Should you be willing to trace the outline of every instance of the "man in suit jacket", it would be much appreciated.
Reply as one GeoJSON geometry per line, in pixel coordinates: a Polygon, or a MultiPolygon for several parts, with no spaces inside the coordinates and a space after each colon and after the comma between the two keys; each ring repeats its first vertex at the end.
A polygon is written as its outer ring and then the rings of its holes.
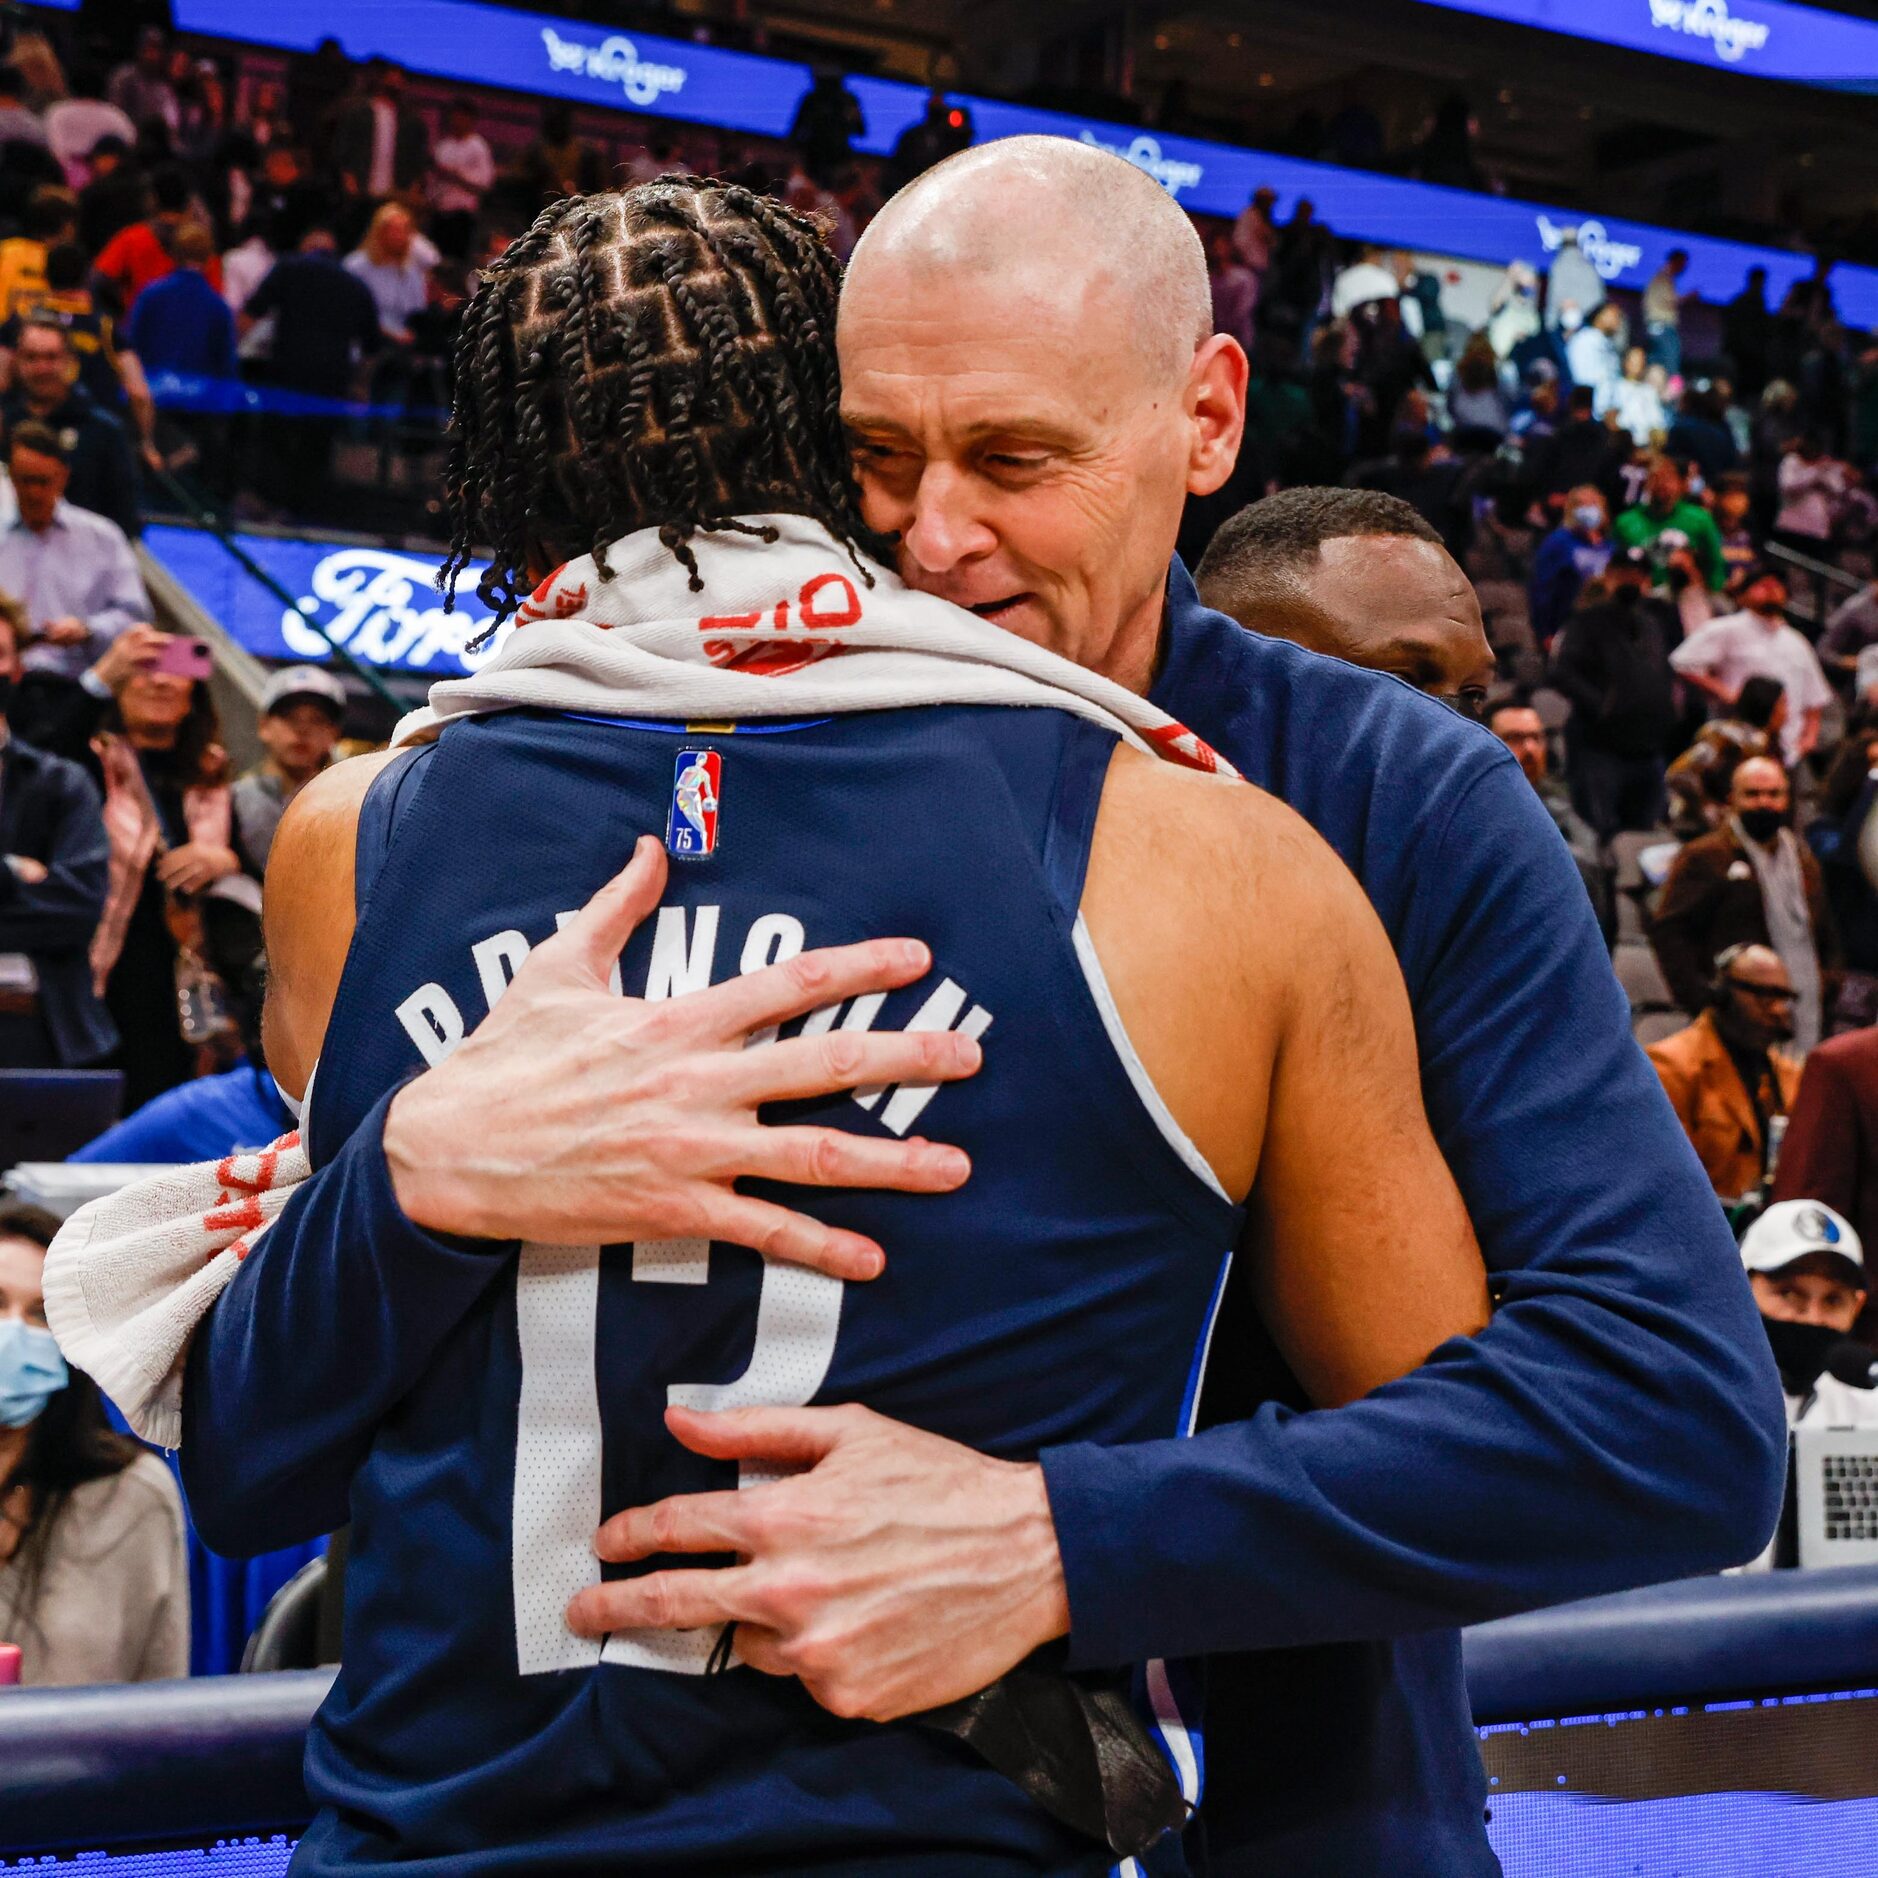
{"type": "Polygon", "coordinates": [[[1823,1043],[1808,1058],[1781,1153],[1774,1188],[1775,1199],[1809,1199],[1822,1201],[1852,1221],[1866,1245],[1878,1245],[1878,1046],[1878,1027],[1852,1031],[1823,1043]]]}
{"type": "Polygon", "coordinates": [[[1802,1056],[1819,1041],[1841,954],[1819,864],[1786,824],[1791,794],[1785,771],[1772,759],[1756,758],[1739,764],[1730,787],[1729,813],[1719,829],[1684,846],[1671,867],[1652,925],[1651,942],[1673,995],[1684,1010],[1697,1014],[1707,1005],[1714,960],[1726,949],[1741,944],[1772,946],[1788,970],[1795,999],[1793,1041],[1802,1056]]]}
{"type": "MultiPolygon", "coordinates": [[[[94,1063],[117,1046],[115,1025],[93,988],[87,950],[104,908],[109,878],[109,850],[98,789],[82,769],[11,734],[0,719],[0,1067],[18,1069],[72,1068],[94,1063]]],[[[0,688],[9,694],[21,675],[18,608],[10,603],[0,614],[0,688]]]]}
{"type": "Polygon", "coordinates": [[[1729,1203],[1758,1189],[1765,1175],[1769,1120],[1791,1110],[1801,1077],[1800,1064],[1777,1046],[1792,1036],[1794,993],[1780,956],[1763,945],[1740,945],[1717,958],[1707,992],[1710,1006],[1687,1028],[1649,1047],[1647,1053],[1719,1199],[1729,1203]]]}
{"type": "Polygon", "coordinates": [[[332,125],[332,165],[349,200],[373,201],[418,190],[429,173],[430,138],[423,120],[404,105],[405,74],[397,67],[380,60],[369,68],[361,92],[338,109],[332,125]]]}

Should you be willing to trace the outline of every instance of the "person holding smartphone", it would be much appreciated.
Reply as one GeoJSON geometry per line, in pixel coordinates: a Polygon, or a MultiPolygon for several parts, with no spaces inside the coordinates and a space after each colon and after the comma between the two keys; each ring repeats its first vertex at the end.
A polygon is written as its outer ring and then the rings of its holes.
{"type": "Polygon", "coordinates": [[[18,509],[17,519],[0,529],[0,588],[18,597],[27,610],[31,640],[23,652],[27,668],[75,677],[91,666],[114,638],[132,623],[150,618],[150,607],[129,541],[115,522],[66,501],[70,456],[62,437],[46,425],[30,421],[17,424],[9,439],[8,466],[18,509]]]}

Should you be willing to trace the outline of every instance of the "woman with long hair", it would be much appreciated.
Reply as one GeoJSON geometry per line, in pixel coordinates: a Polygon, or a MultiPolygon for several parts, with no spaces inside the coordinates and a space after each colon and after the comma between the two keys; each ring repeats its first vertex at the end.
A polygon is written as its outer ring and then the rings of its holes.
{"type": "Polygon", "coordinates": [[[31,1685],[117,1682],[178,1677],[189,1672],[189,1597],[182,1508],[174,1482],[162,1461],[110,1429],[96,1384],[66,1366],[44,1322],[43,1256],[59,1222],[42,1208],[0,1206],[0,1640],[22,1649],[22,1682],[31,1685]]]}
{"type": "Polygon", "coordinates": [[[105,1000],[123,1038],[116,1061],[126,1074],[126,1112],[199,1072],[198,1045],[212,1041],[216,1018],[202,1009],[199,922],[204,895],[246,897],[258,913],[258,892],[234,884],[245,866],[236,848],[228,764],[207,682],[140,668],[120,687],[93,747],[111,850],[110,891],[90,953],[95,988],[105,1000]]]}

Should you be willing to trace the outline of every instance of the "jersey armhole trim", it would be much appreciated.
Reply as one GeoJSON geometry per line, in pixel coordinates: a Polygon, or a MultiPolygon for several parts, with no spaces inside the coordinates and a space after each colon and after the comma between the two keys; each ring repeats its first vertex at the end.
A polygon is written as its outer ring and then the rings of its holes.
{"type": "Polygon", "coordinates": [[[1209,1163],[1179,1124],[1150,1077],[1127,1032],[1082,913],[1076,913],[1071,931],[1074,951],[1111,1046],[1147,1114],[1182,1164],[1201,1184],[1228,1206],[1234,1205],[1209,1163]]]}

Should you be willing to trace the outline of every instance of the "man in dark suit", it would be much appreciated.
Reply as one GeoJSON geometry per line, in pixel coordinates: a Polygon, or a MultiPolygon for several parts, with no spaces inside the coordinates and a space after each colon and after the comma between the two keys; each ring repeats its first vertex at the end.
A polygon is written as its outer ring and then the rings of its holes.
{"type": "Polygon", "coordinates": [[[1878,1028],[1866,1027],[1822,1042],[1808,1059],[1781,1152],[1773,1190],[1776,1199],[1812,1199],[1822,1201],[1852,1221],[1867,1245],[1878,1242],[1878,1167],[1878,1028]]]}
{"type": "MultiPolygon", "coordinates": [[[[79,766],[12,735],[0,720],[0,1069],[74,1068],[96,1062],[117,1046],[116,1028],[93,988],[87,950],[104,909],[109,877],[109,850],[98,789],[79,766]]],[[[10,603],[0,610],[0,691],[9,697],[21,676],[18,610],[10,603]]]]}
{"type": "Polygon", "coordinates": [[[1706,1007],[1714,958],[1741,943],[1771,946],[1788,970],[1796,997],[1795,1048],[1803,1054],[1819,1042],[1841,956],[1820,867],[1808,848],[1786,825],[1791,797],[1785,770],[1770,758],[1753,758],[1738,765],[1730,789],[1728,814],[1720,828],[1685,845],[1672,865],[1651,928],[1651,942],[1673,996],[1692,1016],[1706,1007]]]}
{"type": "Polygon", "coordinates": [[[348,200],[368,203],[417,190],[423,183],[429,168],[429,135],[423,120],[404,105],[405,78],[402,69],[378,60],[368,67],[360,93],[339,108],[332,124],[331,163],[348,200]]]}

